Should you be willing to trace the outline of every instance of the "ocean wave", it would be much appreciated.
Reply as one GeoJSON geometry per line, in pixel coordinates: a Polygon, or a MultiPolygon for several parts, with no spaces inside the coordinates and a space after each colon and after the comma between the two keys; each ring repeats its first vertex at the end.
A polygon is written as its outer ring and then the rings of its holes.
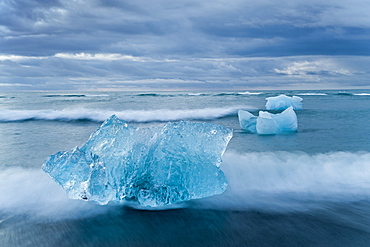
{"type": "Polygon", "coordinates": [[[165,96],[167,95],[163,95],[155,93],[140,93],[135,96],[165,96]]]}
{"type": "Polygon", "coordinates": [[[87,94],[84,96],[89,97],[110,97],[110,95],[106,94],[87,94]]]}
{"type": "MultiPolygon", "coordinates": [[[[229,184],[225,193],[212,197],[194,200],[180,205],[182,207],[243,210],[254,210],[295,211],[307,210],[313,207],[321,207],[327,203],[346,203],[369,200],[370,192],[370,152],[355,153],[347,152],[324,153],[312,155],[304,153],[280,152],[244,153],[242,154],[228,151],[224,154],[221,168],[224,172],[229,184]]],[[[105,212],[111,208],[80,200],[72,200],[68,199],[63,189],[48,176],[39,169],[28,169],[17,167],[0,170],[0,212],[25,213],[31,213],[38,216],[44,216],[60,218],[85,217],[105,212]]]]}
{"type": "Polygon", "coordinates": [[[169,97],[186,96],[205,96],[208,94],[200,93],[178,93],[173,94],[165,93],[138,93],[140,94],[136,94],[133,96],[147,97],[145,96],[154,97],[169,97]]]}
{"type": "Polygon", "coordinates": [[[207,96],[210,94],[202,93],[187,93],[185,94],[181,94],[179,95],[192,96],[207,96]]]}
{"type": "Polygon", "coordinates": [[[361,96],[370,96],[370,93],[356,93],[352,95],[361,96]]]}
{"type": "Polygon", "coordinates": [[[335,95],[347,96],[351,96],[354,94],[347,92],[337,92],[339,93],[335,93],[335,95]]]}
{"type": "Polygon", "coordinates": [[[305,210],[310,206],[316,206],[323,202],[351,202],[361,200],[368,200],[370,195],[370,153],[366,152],[353,153],[347,152],[324,153],[312,155],[305,153],[279,152],[263,152],[247,153],[225,152],[221,168],[224,172],[229,183],[227,191],[222,195],[207,199],[203,206],[244,209],[249,208],[280,210],[305,210]]]}
{"type": "Polygon", "coordinates": [[[370,96],[370,93],[358,93],[342,92],[337,92],[339,93],[335,93],[335,95],[348,96],[370,96]]]}
{"type": "Polygon", "coordinates": [[[264,93],[262,92],[251,92],[248,91],[244,92],[238,92],[238,94],[243,95],[260,95],[264,93]]]}
{"type": "Polygon", "coordinates": [[[323,93],[299,93],[295,95],[308,96],[325,96],[329,94],[323,93]]]}
{"type": "Polygon", "coordinates": [[[86,97],[86,95],[82,94],[51,94],[47,95],[43,95],[42,97],[52,98],[53,97],[60,97],[71,98],[71,97],[73,98],[86,97]]]}
{"type": "Polygon", "coordinates": [[[258,95],[265,94],[262,92],[252,92],[247,91],[243,92],[230,92],[210,93],[195,93],[191,92],[187,93],[175,93],[171,94],[165,93],[141,93],[134,95],[137,96],[142,96],[161,97],[167,97],[186,96],[225,96],[229,95],[233,96],[248,95],[258,95]]]}
{"type": "Polygon", "coordinates": [[[128,122],[158,122],[167,121],[190,120],[210,120],[235,115],[239,109],[254,109],[247,106],[232,106],[234,107],[214,108],[190,109],[182,109],[172,110],[168,109],[154,110],[125,110],[121,111],[89,109],[83,108],[76,109],[56,110],[47,109],[41,110],[2,110],[0,113],[0,122],[12,122],[17,121],[38,120],[61,121],[93,121],[102,122],[110,116],[114,114],[120,118],[128,122]]]}
{"type": "Polygon", "coordinates": [[[38,217],[46,217],[50,219],[58,219],[90,217],[94,215],[106,212],[111,209],[106,207],[102,207],[93,203],[76,200],[70,200],[66,195],[64,190],[46,174],[39,169],[27,169],[16,167],[4,170],[0,170],[0,213],[21,214],[29,214],[38,217]]]}
{"type": "Polygon", "coordinates": [[[251,92],[248,91],[244,92],[225,92],[214,94],[214,96],[219,96],[234,95],[236,96],[241,95],[260,95],[264,93],[262,92],[251,92]]]}
{"type": "Polygon", "coordinates": [[[52,98],[73,98],[90,97],[108,97],[111,95],[105,94],[46,94],[48,95],[44,95],[41,97],[52,98]]]}

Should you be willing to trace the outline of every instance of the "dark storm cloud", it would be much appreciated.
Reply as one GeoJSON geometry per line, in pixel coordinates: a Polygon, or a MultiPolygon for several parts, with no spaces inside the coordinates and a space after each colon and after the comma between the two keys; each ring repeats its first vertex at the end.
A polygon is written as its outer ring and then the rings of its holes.
{"type": "Polygon", "coordinates": [[[88,0],[48,1],[4,0],[0,3],[0,87],[8,89],[13,85],[16,90],[32,87],[36,89],[118,88],[165,88],[194,88],[257,87],[294,86],[301,82],[308,86],[322,84],[329,87],[352,86],[354,81],[365,82],[370,72],[363,63],[368,63],[370,34],[369,4],[366,0],[336,1],[301,0],[280,2],[269,0],[260,1],[238,0],[171,1],[167,0],[152,1],[140,0],[131,3],[115,0],[88,0]]]}
{"type": "Polygon", "coordinates": [[[187,5],[183,1],[176,4],[166,1],[153,2],[149,1],[138,1],[133,4],[122,3],[117,1],[5,1],[2,5],[0,24],[7,30],[1,40],[1,46],[6,48],[3,52],[10,54],[28,55],[43,54],[53,55],[57,52],[115,52],[142,55],[149,53],[154,56],[167,55],[179,55],[201,53],[200,56],[231,55],[246,54],[262,56],[285,55],[329,54],[352,54],[353,49],[348,49],[348,45],[359,48],[353,52],[356,56],[363,49],[367,54],[370,50],[363,46],[369,40],[369,25],[356,25],[350,22],[336,25],[324,17],[341,7],[316,3],[278,4],[268,1],[264,4],[239,1],[224,2],[220,1],[187,5]],[[336,28],[340,29],[339,33],[333,32],[336,28]],[[362,36],[356,39],[356,32],[362,36]],[[141,50],[135,48],[133,44],[139,46],[141,50]],[[337,47],[327,45],[336,43],[337,47]],[[296,44],[298,49],[292,48],[296,44]]]}

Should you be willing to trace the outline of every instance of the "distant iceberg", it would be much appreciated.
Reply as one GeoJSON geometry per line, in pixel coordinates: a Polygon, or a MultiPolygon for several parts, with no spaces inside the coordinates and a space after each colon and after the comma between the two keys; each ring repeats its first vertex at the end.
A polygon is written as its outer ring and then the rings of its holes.
{"type": "Polygon", "coordinates": [[[297,117],[294,111],[292,106],[278,114],[272,114],[268,112],[262,111],[259,112],[259,117],[255,116],[247,111],[241,110],[238,111],[239,122],[241,127],[242,128],[251,133],[255,133],[263,135],[278,134],[290,132],[296,132],[298,125],[297,117]]]}
{"type": "Polygon", "coordinates": [[[303,100],[301,97],[295,96],[290,97],[285,95],[281,95],[274,97],[270,97],[266,98],[267,101],[265,106],[267,110],[284,110],[291,106],[292,106],[294,110],[301,110],[303,105],[301,101],[303,100]]]}
{"type": "Polygon", "coordinates": [[[201,198],[223,193],[227,186],[226,178],[220,168],[221,158],[232,136],[232,130],[218,125],[208,123],[176,122],[170,122],[162,126],[156,126],[149,128],[135,128],[113,115],[102,124],[90,137],[84,146],[64,152],[59,152],[48,157],[41,168],[65,189],[69,197],[73,199],[82,199],[104,204],[111,202],[133,201],[145,206],[154,207],[161,206],[192,199],[201,198]]]}

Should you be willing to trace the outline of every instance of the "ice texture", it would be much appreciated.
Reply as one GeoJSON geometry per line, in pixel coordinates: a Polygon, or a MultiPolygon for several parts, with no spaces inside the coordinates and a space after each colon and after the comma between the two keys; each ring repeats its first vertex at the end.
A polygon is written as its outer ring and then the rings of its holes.
{"type": "Polygon", "coordinates": [[[265,106],[267,110],[284,110],[291,106],[292,106],[294,110],[301,110],[303,105],[301,101],[303,100],[301,97],[295,96],[290,97],[285,95],[281,95],[274,97],[270,97],[266,98],[267,101],[265,106]]]}
{"type": "Polygon", "coordinates": [[[242,128],[252,133],[257,133],[256,126],[257,120],[257,116],[254,115],[247,111],[241,110],[239,110],[238,113],[239,122],[241,127],[242,128]]]}
{"type": "Polygon", "coordinates": [[[155,207],[193,199],[206,197],[223,193],[227,186],[226,178],[220,168],[221,158],[232,135],[232,130],[218,125],[207,123],[196,123],[184,121],[178,122],[170,122],[164,125],[147,128],[135,128],[113,115],[108,119],[95,131],[81,148],[77,147],[71,150],[59,152],[48,157],[41,168],[65,189],[69,198],[89,200],[101,204],[112,202],[134,201],[144,206],[155,207]]]}
{"type": "Polygon", "coordinates": [[[282,112],[277,114],[273,114],[265,111],[260,111],[258,117],[253,115],[247,111],[241,110],[238,111],[239,121],[241,128],[242,128],[249,132],[264,135],[275,134],[279,134],[289,132],[294,132],[297,130],[298,124],[296,113],[294,111],[292,106],[282,112]]]}

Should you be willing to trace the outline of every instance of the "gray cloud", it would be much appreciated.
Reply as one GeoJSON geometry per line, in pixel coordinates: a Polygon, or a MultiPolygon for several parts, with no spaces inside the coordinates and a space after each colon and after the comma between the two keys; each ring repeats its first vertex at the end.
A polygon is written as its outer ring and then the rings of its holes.
{"type": "MultiPolygon", "coordinates": [[[[298,83],[306,88],[314,88],[321,84],[328,88],[359,86],[365,86],[369,79],[370,72],[366,65],[370,62],[370,57],[345,56],[343,57],[323,56],[265,57],[255,58],[198,58],[171,60],[165,59],[161,60],[142,57],[124,56],[117,54],[58,54],[52,57],[0,57],[0,68],[3,72],[1,79],[2,83],[6,83],[8,89],[12,83],[18,83],[30,85],[40,90],[62,89],[91,90],[106,88],[113,88],[123,90],[130,88],[177,89],[197,88],[202,90],[213,89],[245,89],[252,88],[269,89],[273,87],[289,88],[294,87],[298,83]]],[[[24,85],[12,87],[24,89],[24,85]]]]}
{"type": "Polygon", "coordinates": [[[352,81],[366,81],[370,72],[363,63],[368,62],[370,34],[369,4],[366,0],[344,1],[332,1],[305,0],[278,2],[270,0],[264,1],[235,0],[175,1],[164,0],[156,1],[140,0],[130,3],[114,0],[39,1],[5,0],[0,3],[0,87],[5,90],[18,89],[81,89],[109,87],[116,88],[195,88],[224,88],[228,87],[247,88],[293,87],[298,82],[304,83],[305,87],[320,83],[326,87],[366,86],[364,82],[354,85],[352,81]]]}

